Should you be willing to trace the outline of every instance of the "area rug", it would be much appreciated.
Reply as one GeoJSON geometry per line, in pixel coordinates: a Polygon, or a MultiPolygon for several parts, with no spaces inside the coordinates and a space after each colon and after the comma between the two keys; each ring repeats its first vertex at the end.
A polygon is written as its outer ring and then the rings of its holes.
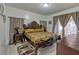
{"type": "Polygon", "coordinates": [[[23,44],[17,47],[17,52],[18,50],[19,55],[35,55],[34,49],[35,50],[33,46],[28,43],[23,43],[23,44]]]}

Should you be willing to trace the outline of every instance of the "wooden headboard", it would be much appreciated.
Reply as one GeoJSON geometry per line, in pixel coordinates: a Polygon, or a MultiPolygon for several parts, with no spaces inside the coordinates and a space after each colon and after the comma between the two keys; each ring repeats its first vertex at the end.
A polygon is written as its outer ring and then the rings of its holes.
{"type": "Polygon", "coordinates": [[[40,25],[35,21],[30,22],[27,26],[26,24],[27,29],[36,29],[40,28],[40,25]]]}
{"type": "MultiPolygon", "coordinates": [[[[40,25],[35,21],[33,21],[31,22],[25,26],[26,28],[24,29],[37,29],[42,28],[42,25],[40,25]]],[[[47,31],[45,27],[44,28],[45,33],[47,31]]]]}

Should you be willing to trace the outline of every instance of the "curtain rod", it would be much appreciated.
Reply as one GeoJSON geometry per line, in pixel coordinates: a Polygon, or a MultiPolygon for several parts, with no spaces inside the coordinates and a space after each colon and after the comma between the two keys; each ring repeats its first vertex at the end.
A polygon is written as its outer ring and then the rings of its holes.
{"type": "Polygon", "coordinates": [[[25,19],[20,17],[9,16],[7,17],[10,18],[18,18],[25,19]]]}
{"type": "Polygon", "coordinates": [[[54,16],[53,17],[61,16],[69,14],[75,13],[79,12],[78,10],[77,12],[73,12],[65,14],[54,16]]]}

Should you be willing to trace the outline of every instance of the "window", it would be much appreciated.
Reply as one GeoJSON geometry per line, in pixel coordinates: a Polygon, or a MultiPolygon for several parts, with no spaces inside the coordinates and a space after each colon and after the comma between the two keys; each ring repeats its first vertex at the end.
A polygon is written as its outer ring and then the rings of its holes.
{"type": "Polygon", "coordinates": [[[72,17],[70,17],[70,19],[68,23],[65,28],[65,36],[67,36],[72,35],[77,33],[77,28],[75,23],[72,17]]]}

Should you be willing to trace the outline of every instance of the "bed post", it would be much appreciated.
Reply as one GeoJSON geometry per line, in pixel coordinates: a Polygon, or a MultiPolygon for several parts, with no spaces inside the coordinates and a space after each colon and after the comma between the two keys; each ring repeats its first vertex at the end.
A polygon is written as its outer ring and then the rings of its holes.
{"type": "Polygon", "coordinates": [[[35,48],[35,55],[37,55],[38,47],[37,45],[35,48]]]}

